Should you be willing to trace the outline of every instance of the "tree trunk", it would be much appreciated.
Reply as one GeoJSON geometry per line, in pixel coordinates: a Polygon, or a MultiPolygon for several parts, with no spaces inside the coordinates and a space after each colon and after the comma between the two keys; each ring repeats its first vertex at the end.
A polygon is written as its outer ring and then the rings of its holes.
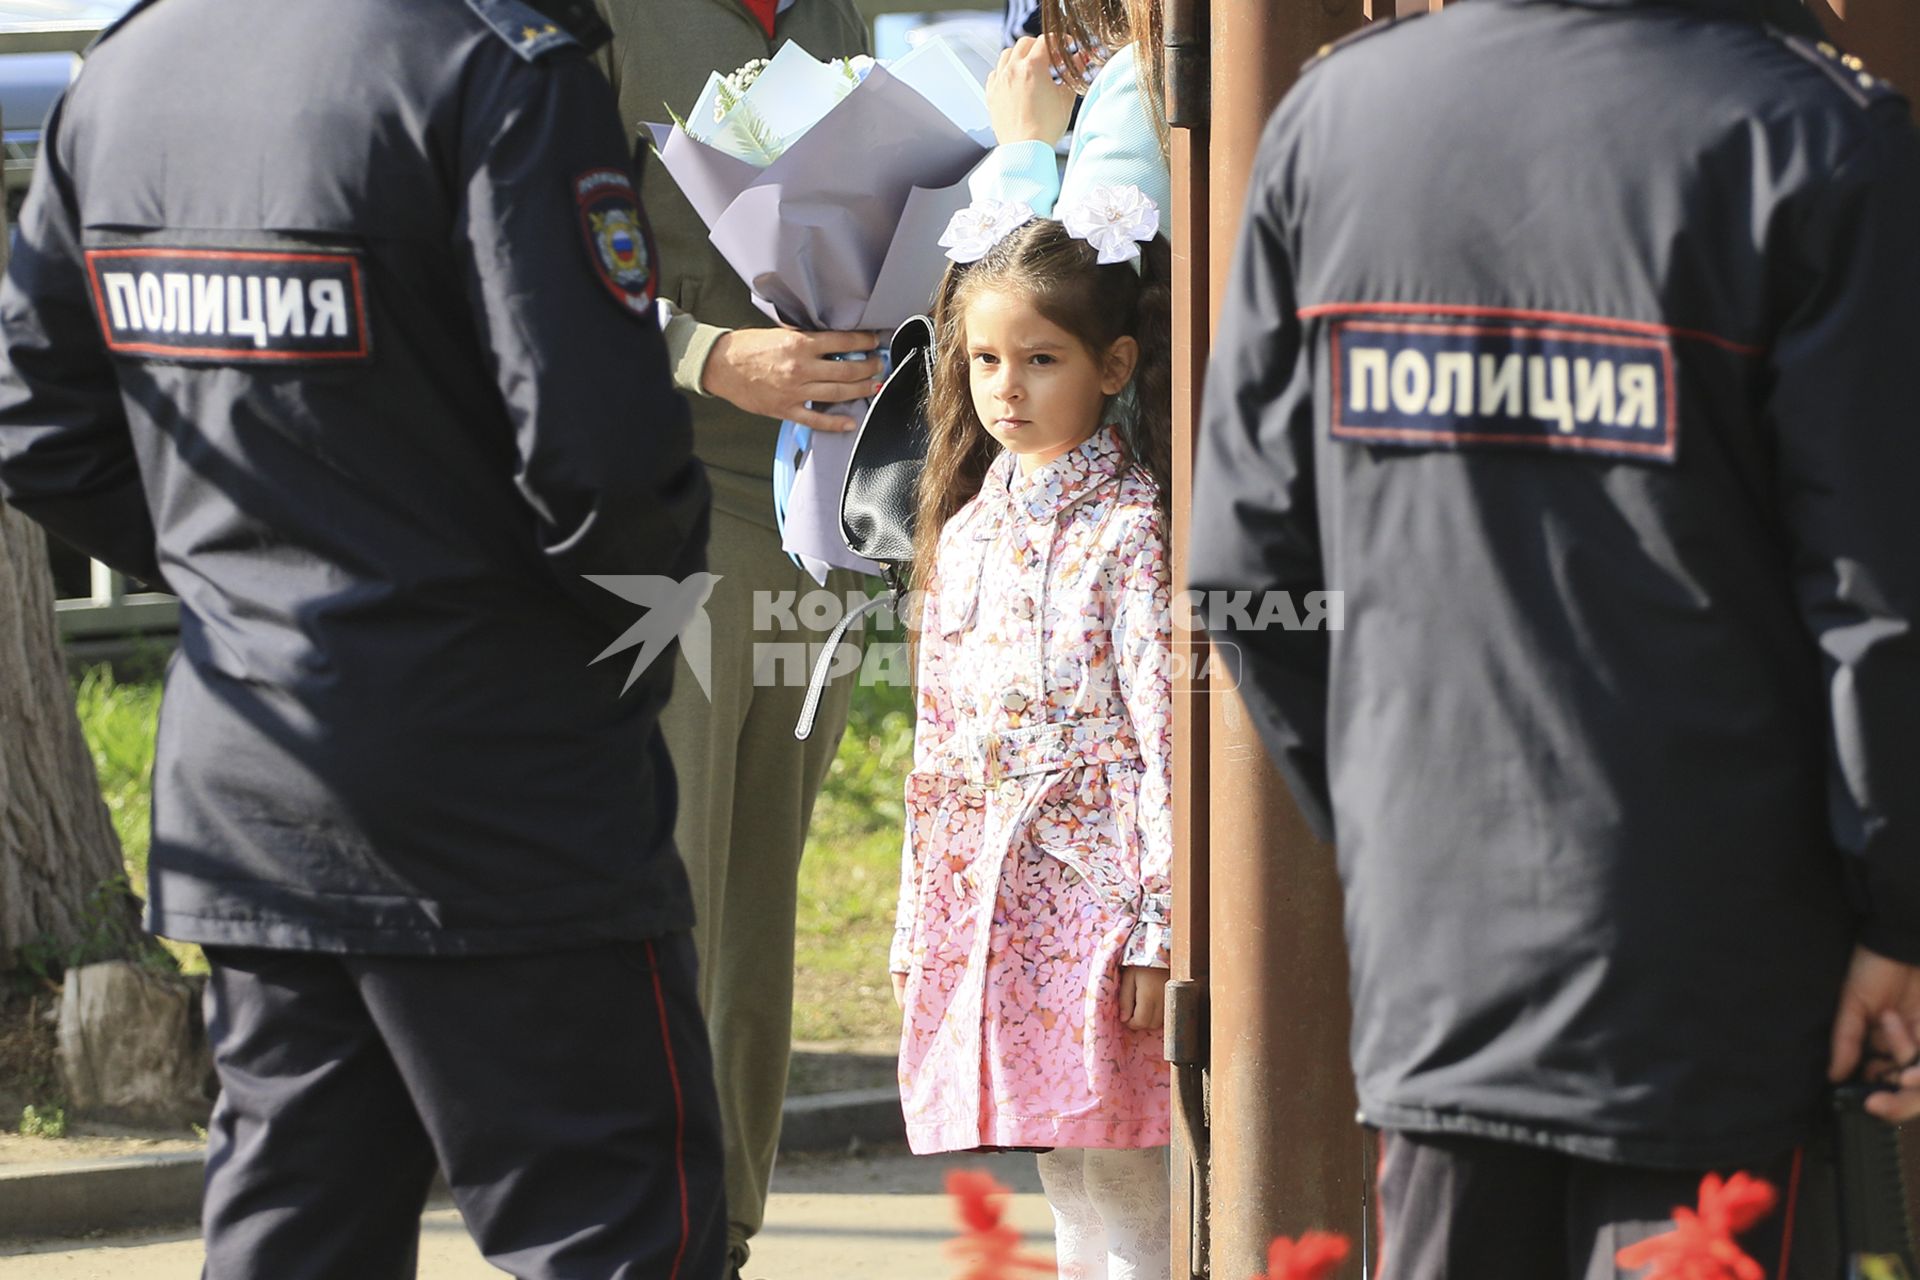
{"type": "Polygon", "coordinates": [[[22,946],[48,944],[56,958],[88,950],[88,960],[123,953],[132,936],[131,903],[119,882],[125,874],[120,845],[101,795],[93,762],[75,713],[73,689],[59,648],[44,534],[27,519],[0,505],[0,971],[14,966],[22,946]]]}
{"type": "MultiPolygon", "coordinates": [[[[0,503],[0,972],[16,966],[22,946],[45,947],[42,960],[62,969],[69,961],[113,958],[131,953],[138,935],[135,905],[125,887],[122,849],[99,790],[96,772],[75,712],[73,691],[63,662],[55,624],[54,595],[44,536],[37,526],[0,503]]],[[[0,199],[0,269],[4,268],[8,240],[4,201],[0,199]]]]}

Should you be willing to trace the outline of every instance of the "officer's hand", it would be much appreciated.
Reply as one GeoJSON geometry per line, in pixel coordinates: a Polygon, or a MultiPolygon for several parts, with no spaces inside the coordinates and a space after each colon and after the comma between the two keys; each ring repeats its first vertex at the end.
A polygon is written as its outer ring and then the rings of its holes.
{"type": "Polygon", "coordinates": [[[1071,118],[1075,95],[1073,88],[1055,79],[1045,38],[1024,37],[1003,53],[986,84],[991,125],[997,142],[1004,144],[1023,141],[1038,141],[1054,146],[1065,132],[1071,118]]]}
{"type": "Polygon", "coordinates": [[[876,391],[881,368],[879,357],[841,361],[828,358],[837,353],[877,350],[879,336],[868,332],[800,332],[786,329],[752,328],[729,331],[714,344],[701,376],[704,389],[746,411],[766,417],[791,420],[815,430],[839,432],[855,430],[860,424],[854,417],[811,410],[807,401],[830,404],[866,398],[876,391]]]}
{"type": "Polygon", "coordinates": [[[893,993],[897,1007],[904,1009],[904,998],[908,975],[900,972],[892,972],[891,976],[893,993]]]}
{"type": "Polygon", "coordinates": [[[1833,1032],[1829,1075],[1836,1084],[1853,1076],[1864,1060],[1869,1078],[1899,1085],[1898,1091],[1876,1093],[1866,1102],[1868,1112],[1894,1124],[1920,1115],[1920,967],[1906,965],[1857,947],[1843,987],[1833,1032]]]}
{"type": "Polygon", "coordinates": [[[1165,989],[1169,978],[1169,970],[1157,967],[1122,966],[1119,993],[1120,1012],[1127,1026],[1134,1030],[1151,1031],[1160,1029],[1163,1022],[1165,989]]]}

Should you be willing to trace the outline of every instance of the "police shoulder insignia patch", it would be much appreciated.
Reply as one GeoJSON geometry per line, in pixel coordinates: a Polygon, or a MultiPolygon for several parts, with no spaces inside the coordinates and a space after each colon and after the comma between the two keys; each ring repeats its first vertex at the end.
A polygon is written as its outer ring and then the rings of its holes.
{"type": "Polygon", "coordinates": [[[1320,46],[1312,58],[1308,59],[1301,67],[1302,74],[1320,65],[1330,57],[1365,39],[1378,35],[1400,24],[1425,15],[1422,11],[1411,14],[1372,21],[1345,36],[1320,46]]]}
{"type": "Polygon", "coordinates": [[[576,176],[573,186],[591,266],[617,301],[638,314],[650,311],[657,292],[651,231],[640,208],[631,176],[617,169],[601,167],[576,176]]]}
{"type": "Polygon", "coordinates": [[[1822,71],[1858,106],[1867,108],[1883,101],[1906,101],[1905,96],[1890,82],[1873,74],[1859,57],[1846,53],[1831,43],[1773,30],[1773,34],[1790,50],[1822,71]]]}
{"type": "Polygon", "coordinates": [[[525,61],[533,62],[558,49],[585,47],[565,23],[522,0],[465,0],[469,8],[525,61]]]}

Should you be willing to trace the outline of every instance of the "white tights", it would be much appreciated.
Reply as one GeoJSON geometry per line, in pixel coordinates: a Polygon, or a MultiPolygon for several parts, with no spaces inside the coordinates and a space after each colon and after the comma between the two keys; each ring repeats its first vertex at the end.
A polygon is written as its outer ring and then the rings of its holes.
{"type": "Polygon", "coordinates": [[[1037,1156],[1041,1183],[1055,1219],[1058,1275],[1063,1280],[1159,1280],[1170,1273],[1170,1201],[1167,1147],[1126,1150],[1062,1148],[1037,1156]]]}

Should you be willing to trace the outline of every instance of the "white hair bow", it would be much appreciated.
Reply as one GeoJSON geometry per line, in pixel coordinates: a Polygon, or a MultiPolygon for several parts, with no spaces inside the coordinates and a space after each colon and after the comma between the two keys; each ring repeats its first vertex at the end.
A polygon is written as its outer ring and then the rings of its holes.
{"type": "Polygon", "coordinates": [[[976,201],[953,215],[937,244],[947,249],[946,256],[957,263],[977,262],[1003,237],[1035,217],[1034,211],[1027,203],[984,199],[976,201]]]}
{"type": "Polygon", "coordinates": [[[1135,185],[1093,186],[1080,203],[1058,212],[1060,219],[1070,235],[1088,242],[1096,249],[1098,263],[1104,265],[1137,259],[1140,255],[1140,244],[1151,241],[1158,232],[1160,217],[1157,205],[1135,185]]]}
{"type": "MultiPolygon", "coordinates": [[[[1057,211],[1068,234],[1088,242],[1096,251],[1098,264],[1106,265],[1140,258],[1139,244],[1151,241],[1159,230],[1159,207],[1135,185],[1092,187],[1078,204],[1057,211]]],[[[982,199],[955,213],[938,241],[950,259],[962,264],[979,261],[1004,237],[1036,216],[1027,202],[982,199]]]]}

